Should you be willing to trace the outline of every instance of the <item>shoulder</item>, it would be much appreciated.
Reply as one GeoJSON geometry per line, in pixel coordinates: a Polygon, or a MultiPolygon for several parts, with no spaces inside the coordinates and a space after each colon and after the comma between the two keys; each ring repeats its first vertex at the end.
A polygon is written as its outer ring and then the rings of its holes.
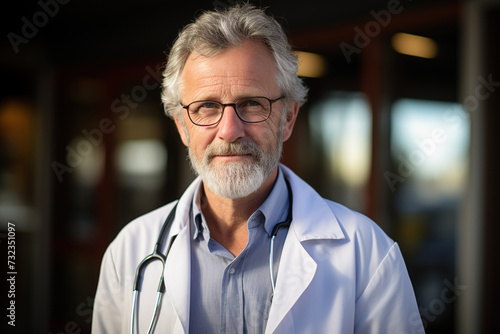
{"type": "Polygon", "coordinates": [[[136,218],[123,227],[111,244],[119,243],[126,239],[130,238],[135,239],[156,237],[157,234],[171,211],[174,208],[175,202],[172,202],[147,213],[136,218]]]}
{"type": "Polygon", "coordinates": [[[394,242],[383,230],[376,222],[361,213],[348,208],[345,206],[331,200],[323,199],[335,216],[343,231],[345,233],[352,239],[364,239],[362,241],[377,240],[386,244],[390,247],[394,242]]]}
{"type": "MultiPolygon", "coordinates": [[[[364,215],[356,211],[350,209],[338,203],[324,199],[324,200],[336,218],[336,222],[344,233],[345,241],[354,252],[357,262],[362,263],[369,263],[374,266],[382,262],[387,255],[396,244],[385,232],[380,226],[371,219],[364,215]]],[[[377,269],[371,267],[371,271],[377,269]]]]}
{"type": "Polygon", "coordinates": [[[333,201],[321,197],[312,187],[286,167],[281,166],[292,187],[295,225],[294,227],[300,240],[313,239],[343,239],[349,242],[365,242],[367,246],[374,242],[381,244],[387,249],[394,243],[378,225],[369,218],[362,214],[333,201]]]}
{"type": "Polygon", "coordinates": [[[375,275],[380,272],[381,268],[385,268],[394,275],[404,269],[404,262],[398,244],[386,234],[380,226],[368,217],[362,214],[333,201],[325,200],[328,205],[337,219],[337,221],[345,235],[344,246],[348,249],[347,254],[351,255],[351,260],[355,267],[357,291],[362,292],[375,275]]]}
{"type": "Polygon", "coordinates": [[[173,202],[145,214],[133,220],[123,227],[114,239],[109,245],[106,253],[111,257],[115,265],[120,268],[126,268],[131,263],[137,262],[152,251],[160,232],[161,228],[172,209],[174,208],[175,202],[173,202]]]}
{"type": "Polygon", "coordinates": [[[191,183],[179,200],[171,202],[165,205],[147,213],[133,220],[125,226],[121,230],[113,241],[111,245],[116,245],[125,242],[130,242],[134,244],[140,244],[146,241],[149,245],[151,249],[155,242],[151,243],[152,239],[156,242],[159,233],[170,212],[175,208],[176,212],[175,219],[171,225],[172,231],[178,232],[187,226],[187,218],[190,212],[193,195],[200,184],[201,180],[198,178],[191,183]]]}

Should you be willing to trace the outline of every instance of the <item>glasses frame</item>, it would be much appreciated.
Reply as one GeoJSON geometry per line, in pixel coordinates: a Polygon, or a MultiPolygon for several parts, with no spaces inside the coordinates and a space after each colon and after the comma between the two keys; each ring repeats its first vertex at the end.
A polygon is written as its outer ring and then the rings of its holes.
{"type": "Polygon", "coordinates": [[[218,124],[221,120],[224,114],[225,108],[229,106],[232,106],[236,114],[241,121],[247,123],[260,123],[266,121],[270,116],[272,112],[272,104],[286,97],[283,95],[275,99],[270,99],[266,97],[262,96],[255,96],[242,98],[233,103],[224,104],[217,101],[209,100],[203,100],[193,101],[187,105],[183,105],[180,101],[180,103],[183,109],[186,109],[188,116],[190,120],[194,125],[201,126],[212,126],[218,124]],[[237,104],[243,100],[252,99],[256,98],[262,98],[268,100],[270,107],[268,116],[265,119],[257,121],[248,121],[243,119],[240,115],[236,107],[237,104]],[[220,113],[219,119],[215,122],[207,124],[199,124],[194,122],[190,115],[189,108],[192,104],[201,102],[207,102],[216,103],[222,106],[222,110],[220,113]]]}

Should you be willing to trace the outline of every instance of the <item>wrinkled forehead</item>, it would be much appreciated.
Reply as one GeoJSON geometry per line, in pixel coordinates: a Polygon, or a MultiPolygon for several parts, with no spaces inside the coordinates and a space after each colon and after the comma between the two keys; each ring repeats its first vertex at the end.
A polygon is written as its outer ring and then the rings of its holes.
{"type": "Polygon", "coordinates": [[[279,94],[277,82],[277,71],[274,59],[269,50],[259,42],[250,41],[238,46],[232,46],[213,56],[207,56],[194,52],[189,55],[185,64],[182,75],[183,86],[181,95],[191,95],[192,91],[198,92],[204,89],[210,89],[216,86],[230,86],[232,90],[241,88],[242,90],[247,89],[254,90],[258,93],[263,94],[267,91],[271,91],[266,96],[273,93],[279,94]]]}

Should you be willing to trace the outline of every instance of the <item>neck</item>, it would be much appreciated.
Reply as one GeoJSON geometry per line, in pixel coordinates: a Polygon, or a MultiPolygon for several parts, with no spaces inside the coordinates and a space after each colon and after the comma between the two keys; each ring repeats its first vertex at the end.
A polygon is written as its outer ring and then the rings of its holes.
{"type": "Polygon", "coordinates": [[[256,192],[244,198],[230,199],[221,197],[215,194],[207,187],[203,185],[203,192],[201,202],[201,209],[207,221],[211,237],[227,249],[232,254],[236,256],[244,249],[248,241],[248,235],[247,222],[251,215],[256,211],[269,195],[272,189],[277,176],[277,167],[256,192]]]}

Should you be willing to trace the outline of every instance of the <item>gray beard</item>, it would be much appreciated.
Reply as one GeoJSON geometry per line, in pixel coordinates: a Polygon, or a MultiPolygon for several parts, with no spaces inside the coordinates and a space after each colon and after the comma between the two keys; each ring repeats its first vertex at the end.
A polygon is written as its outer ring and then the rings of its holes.
{"type": "Polygon", "coordinates": [[[221,142],[210,144],[205,151],[203,156],[202,161],[198,161],[190,148],[188,149],[192,168],[201,178],[204,183],[212,192],[221,197],[231,199],[235,199],[247,197],[257,191],[277,166],[281,157],[282,151],[282,137],[279,133],[275,151],[268,154],[264,153],[260,147],[254,142],[250,140],[238,141],[233,143],[221,142]],[[250,155],[252,159],[243,161],[219,163],[213,160],[214,155],[250,155]]]}

